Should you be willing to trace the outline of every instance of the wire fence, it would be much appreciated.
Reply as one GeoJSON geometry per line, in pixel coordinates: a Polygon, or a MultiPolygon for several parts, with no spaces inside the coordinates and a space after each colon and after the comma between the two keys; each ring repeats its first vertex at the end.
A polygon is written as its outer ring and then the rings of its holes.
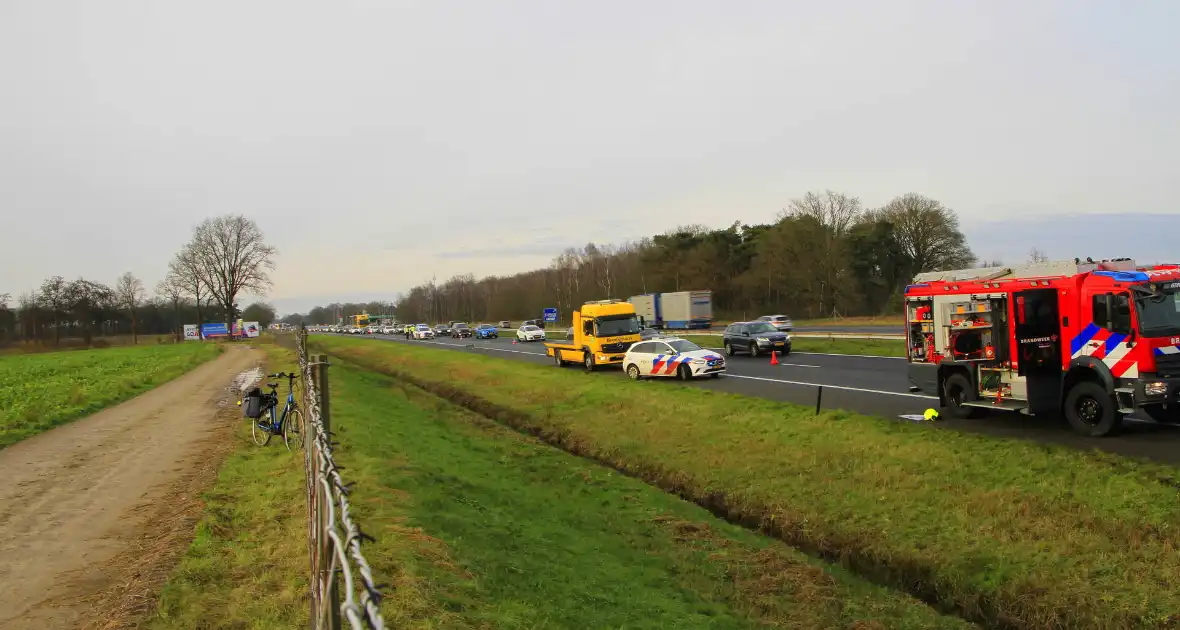
{"type": "Polygon", "coordinates": [[[379,610],[381,594],[373,579],[372,571],[361,550],[361,542],[374,540],[362,531],[352,518],[349,500],[350,484],[345,482],[333,457],[328,371],[326,355],[307,355],[307,329],[301,326],[296,336],[296,347],[304,389],[304,406],[307,423],[306,432],[305,465],[308,499],[308,526],[311,579],[311,627],[316,630],[336,630],[344,627],[345,620],[353,629],[384,629],[385,624],[379,610]]]}

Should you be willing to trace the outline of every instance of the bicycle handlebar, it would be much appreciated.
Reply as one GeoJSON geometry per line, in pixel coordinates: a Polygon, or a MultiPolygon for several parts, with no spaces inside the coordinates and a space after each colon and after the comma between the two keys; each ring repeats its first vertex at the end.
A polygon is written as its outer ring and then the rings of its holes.
{"type": "Polygon", "coordinates": [[[293,379],[298,378],[298,374],[281,372],[279,373],[271,374],[267,374],[267,378],[284,378],[293,379]]]}

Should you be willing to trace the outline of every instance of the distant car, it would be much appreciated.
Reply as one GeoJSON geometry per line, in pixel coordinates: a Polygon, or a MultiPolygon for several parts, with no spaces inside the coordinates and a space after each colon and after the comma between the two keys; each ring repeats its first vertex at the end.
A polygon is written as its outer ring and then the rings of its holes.
{"type": "Polygon", "coordinates": [[[432,339],[436,337],[435,333],[427,324],[419,324],[415,326],[413,334],[414,339],[432,339]]]}
{"type": "Polygon", "coordinates": [[[645,341],[647,340],[654,339],[661,336],[661,332],[653,328],[644,328],[640,330],[641,341],[645,341]]]}
{"type": "Polygon", "coordinates": [[[790,332],[793,327],[793,321],[787,316],[779,314],[781,315],[768,315],[759,317],[757,321],[767,322],[781,332],[790,332]]]}
{"type": "Polygon", "coordinates": [[[460,338],[471,337],[473,333],[469,325],[463,322],[456,322],[451,327],[451,331],[450,333],[453,338],[460,338]]]}
{"type": "Polygon", "coordinates": [[[526,324],[521,326],[516,332],[516,334],[518,341],[545,341],[545,333],[542,329],[535,325],[526,324]]]}
{"type": "Polygon", "coordinates": [[[498,327],[508,329],[506,328],[511,328],[511,322],[508,320],[502,320],[498,323],[498,327]]]}
{"type": "Polygon", "coordinates": [[[383,334],[388,335],[396,334],[397,330],[396,326],[387,325],[382,327],[380,332],[383,334]]]}
{"type": "Polygon", "coordinates": [[[632,345],[625,355],[623,361],[624,369],[629,378],[636,380],[647,377],[674,377],[685,380],[701,377],[718,378],[726,369],[725,359],[715,352],[703,348],[692,342],[678,338],[672,337],[639,342],[632,345]]]}
{"type": "Polygon", "coordinates": [[[446,324],[438,324],[433,329],[436,337],[449,336],[450,334],[450,326],[446,324]]]}
{"type": "Polygon", "coordinates": [[[776,351],[785,356],[791,352],[792,342],[789,334],[781,331],[768,321],[755,321],[753,322],[739,322],[731,324],[725,329],[722,340],[726,355],[731,356],[738,352],[744,352],[756,357],[762,354],[776,351]]]}
{"type": "Polygon", "coordinates": [[[379,334],[381,331],[379,326],[371,325],[366,327],[365,332],[367,334],[379,334]]]}
{"type": "Polygon", "coordinates": [[[535,326],[539,328],[544,328],[544,321],[540,319],[533,319],[529,320],[522,321],[522,327],[530,325],[535,326]]]}
{"type": "Polygon", "coordinates": [[[480,324],[475,330],[475,338],[480,339],[491,339],[498,338],[498,330],[496,326],[489,324],[480,324]]]}

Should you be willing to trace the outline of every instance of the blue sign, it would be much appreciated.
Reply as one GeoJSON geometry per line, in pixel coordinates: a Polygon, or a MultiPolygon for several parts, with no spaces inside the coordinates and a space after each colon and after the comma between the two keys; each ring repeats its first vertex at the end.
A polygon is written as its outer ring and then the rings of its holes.
{"type": "Polygon", "coordinates": [[[558,312],[556,308],[545,308],[543,312],[543,321],[551,323],[557,323],[558,312]]]}
{"type": "Polygon", "coordinates": [[[226,337],[230,335],[225,323],[209,323],[203,325],[202,328],[203,336],[207,338],[226,337]]]}

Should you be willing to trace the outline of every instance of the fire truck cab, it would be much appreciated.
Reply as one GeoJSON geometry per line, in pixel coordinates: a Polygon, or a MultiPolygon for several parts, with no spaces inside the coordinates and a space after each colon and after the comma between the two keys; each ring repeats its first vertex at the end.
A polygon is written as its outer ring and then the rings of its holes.
{"type": "Polygon", "coordinates": [[[1031,414],[1064,414],[1075,431],[1088,436],[1105,436],[1119,431],[1124,416],[1137,410],[1159,422],[1180,423],[1180,265],[1138,266],[1130,259],[1096,262],[1078,261],[1034,263],[1022,266],[984,268],[919,274],[905,292],[908,374],[911,390],[936,395],[948,416],[965,418],[993,408],[1031,414]]]}

